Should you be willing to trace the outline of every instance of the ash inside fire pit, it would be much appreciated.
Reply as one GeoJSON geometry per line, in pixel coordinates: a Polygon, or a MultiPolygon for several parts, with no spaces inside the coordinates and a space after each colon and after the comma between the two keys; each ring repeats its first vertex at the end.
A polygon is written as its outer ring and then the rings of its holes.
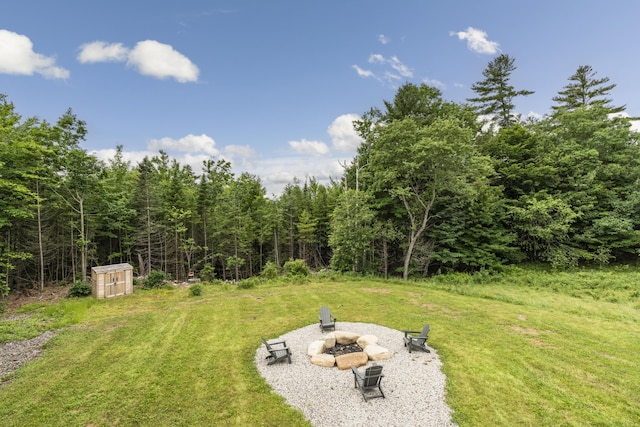
{"type": "Polygon", "coordinates": [[[338,356],[351,353],[358,352],[363,352],[362,348],[356,343],[348,344],[345,345],[341,344],[337,344],[333,347],[325,350],[325,353],[334,356],[338,356]]]}

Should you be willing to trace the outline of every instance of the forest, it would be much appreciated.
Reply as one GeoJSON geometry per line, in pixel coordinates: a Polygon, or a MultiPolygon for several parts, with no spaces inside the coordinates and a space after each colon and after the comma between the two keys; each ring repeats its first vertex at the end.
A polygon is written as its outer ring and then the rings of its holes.
{"type": "Polygon", "coordinates": [[[185,280],[191,272],[207,271],[218,279],[239,281],[260,274],[267,265],[279,267],[289,260],[304,260],[313,271],[324,269],[407,279],[440,273],[490,270],[517,263],[542,263],[559,269],[579,265],[637,262],[640,246],[640,161],[638,137],[623,106],[616,106],[609,95],[615,85],[586,65],[579,66],[551,101],[550,113],[540,118],[523,118],[515,113],[515,100],[534,92],[513,87],[509,80],[516,69],[514,58],[503,53],[488,63],[480,80],[471,87],[476,96],[461,103],[446,101],[439,89],[423,84],[406,83],[399,87],[393,99],[362,114],[353,126],[364,141],[341,179],[324,185],[313,179],[291,182],[278,197],[269,198],[258,177],[245,172],[236,177],[227,161],[213,158],[203,162],[201,174],[161,152],[134,165],[123,160],[121,145],[113,158],[104,163],[81,147],[87,136],[86,124],[69,109],[53,124],[35,117],[23,119],[7,95],[0,95],[0,297],[12,290],[86,280],[92,266],[129,262],[140,277],[159,270],[174,280],[185,280]]]}

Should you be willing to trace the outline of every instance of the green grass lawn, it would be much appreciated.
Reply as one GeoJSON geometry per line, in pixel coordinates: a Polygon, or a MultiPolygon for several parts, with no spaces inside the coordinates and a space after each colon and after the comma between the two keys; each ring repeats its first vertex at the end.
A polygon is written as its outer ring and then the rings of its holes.
{"type": "Polygon", "coordinates": [[[87,298],[25,308],[33,315],[28,321],[0,322],[0,343],[13,336],[28,337],[44,329],[64,327],[46,346],[45,354],[10,376],[0,389],[0,426],[81,426],[146,425],[163,426],[226,425],[300,426],[309,425],[298,411],[287,406],[263,380],[252,361],[261,336],[272,339],[287,332],[317,322],[319,307],[327,304],[340,321],[376,323],[394,329],[420,329],[424,323],[431,323],[430,345],[438,350],[447,376],[447,401],[454,411],[454,420],[462,426],[595,425],[632,426],[640,423],[640,272],[630,269],[560,273],[531,270],[516,270],[496,276],[451,275],[418,282],[385,281],[376,279],[316,279],[298,284],[266,283],[245,291],[232,286],[207,285],[202,296],[192,297],[187,290],[138,290],[131,296],[99,301],[87,298]]]}

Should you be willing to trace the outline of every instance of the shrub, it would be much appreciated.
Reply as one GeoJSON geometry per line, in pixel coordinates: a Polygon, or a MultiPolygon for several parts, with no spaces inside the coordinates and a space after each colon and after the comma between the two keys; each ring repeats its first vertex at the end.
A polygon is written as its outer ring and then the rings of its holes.
{"type": "Polygon", "coordinates": [[[239,281],[237,284],[237,288],[240,289],[250,289],[261,283],[261,279],[254,277],[250,278],[249,278],[239,281]]]}
{"type": "Polygon", "coordinates": [[[282,278],[283,283],[285,283],[293,285],[299,285],[307,283],[310,283],[312,277],[308,276],[298,275],[287,275],[282,278]]]}
{"type": "Polygon", "coordinates": [[[215,272],[214,267],[210,264],[208,263],[204,265],[204,266],[198,275],[201,280],[205,282],[213,282],[215,279],[215,272]]]}
{"type": "Polygon", "coordinates": [[[83,297],[88,296],[92,294],[92,289],[90,284],[86,282],[81,280],[76,280],[69,290],[69,297],[83,297]]]}
{"type": "Polygon", "coordinates": [[[203,288],[201,284],[195,284],[189,287],[189,292],[190,296],[198,296],[202,295],[203,291],[203,288]]]}
{"type": "Polygon", "coordinates": [[[329,281],[336,281],[341,279],[346,276],[347,278],[351,275],[337,271],[324,268],[317,272],[314,278],[318,280],[329,281]]]}
{"type": "Polygon", "coordinates": [[[285,263],[283,267],[284,272],[288,276],[310,276],[311,272],[305,261],[299,259],[297,260],[290,260],[285,263]]]}
{"type": "Polygon", "coordinates": [[[151,271],[145,281],[145,288],[160,288],[164,287],[165,281],[167,280],[167,276],[164,272],[160,271],[151,271]]]}
{"type": "Polygon", "coordinates": [[[268,261],[265,265],[261,273],[261,276],[266,279],[272,279],[278,277],[281,271],[281,269],[278,265],[271,261],[268,261]]]}

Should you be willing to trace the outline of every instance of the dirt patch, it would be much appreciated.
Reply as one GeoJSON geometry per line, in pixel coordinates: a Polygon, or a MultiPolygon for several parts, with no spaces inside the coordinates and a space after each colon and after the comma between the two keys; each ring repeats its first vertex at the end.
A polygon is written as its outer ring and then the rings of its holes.
{"type": "Polygon", "coordinates": [[[458,319],[462,316],[462,312],[454,310],[442,305],[431,303],[427,303],[420,305],[421,309],[431,312],[438,313],[441,315],[450,319],[458,319]]]}
{"type": "Polygon", "coordinates": [[[6,308],[7,313],[11,313],[14,312],[22,306],[28,304],[43,302],[54,303],[69,296],[69,286],[51,285],[45,287],[41,292],[39,289],[25,289],[19,292],[12,292],[4,299],[0,300],[0,302],[4,301],[8,304],[6,308]]]}
{"type": "Polygon", "coordinates": [[[540,334],[541,333],[537,330],[530,328],[523,328],[519,326],[513,326],[510,328],[516,332],[526,335],[531,335],[536,336],[540,334]]]}
{"type": "Polygon", "coordinates": [[[554,345],[548,343],[543,340],[545,336],[551,333],[550,331],[546,330],[542,330],[542,331],[531,328],[526,328],[516,325],[512,325],[508,326],[511,330],[519,334],[524,335],[526,340],[533,345],[540,348],[557,349],[558,347],[554,345]]]}

